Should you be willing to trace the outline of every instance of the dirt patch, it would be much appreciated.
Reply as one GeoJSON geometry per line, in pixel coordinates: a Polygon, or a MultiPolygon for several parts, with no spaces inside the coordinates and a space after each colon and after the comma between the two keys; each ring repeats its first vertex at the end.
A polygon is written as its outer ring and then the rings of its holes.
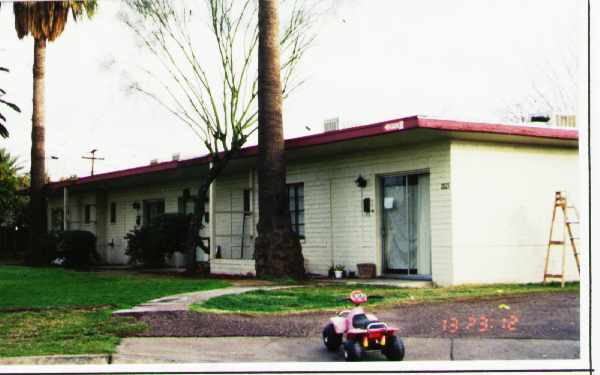
{"type": "Polygon", "coordinates": [[[251,287],[272,286],[277,285],[277,283],[271,281],[258,279],[248,278],[246,279],[224,279],[230,282],[233,286],[240,287],[251,287]]]}
{"type": "MultiPolygon", "coordinates": [[[[489,337],[556,339],[579,340],[579,293],[536,293],[525,295],[485,300],[411,304],[373,311],[380,320],[399,327],[401,336],[424,337],[489,337]]],[[[271,316],[252,316],[237,314],[215,314],[186,311],[184,312],[165,312],[137,313],[132,315],[149,326],[148,330],[136,336],[201,337],[258,336],[304,337],[320,335],[323,327],[332,313],[311,313],[271,316]]]]}

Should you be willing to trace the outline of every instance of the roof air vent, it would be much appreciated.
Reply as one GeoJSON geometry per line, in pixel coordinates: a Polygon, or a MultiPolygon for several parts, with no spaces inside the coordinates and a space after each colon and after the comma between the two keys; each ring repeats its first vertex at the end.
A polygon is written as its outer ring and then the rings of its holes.
{"type": "Polygon", "coordinates": [[[323,123],[324,131],[325,132],[327,132],[339,130],[340,126],[340,121],[339,117],[335,117],[337,118],[333,118],[324,120],[324,125],[323,123]]]}
{"type": "Polygon", "coordinates": [[[574,115],[556,115],[555,118],[555,125],[559,127],[577,128],[576,121],[576,116],[574,115]]]}

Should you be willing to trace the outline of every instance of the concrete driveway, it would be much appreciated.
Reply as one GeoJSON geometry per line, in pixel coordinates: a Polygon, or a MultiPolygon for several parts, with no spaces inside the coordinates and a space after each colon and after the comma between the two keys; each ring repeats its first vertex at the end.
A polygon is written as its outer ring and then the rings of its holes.
{"type": "MultiPolygon", "coordinates": [[[[125,338],[118,348],[118,352],[113,356],[112,363],[188,363],[211,362],[315,362],[344,361],[341,348],[337,353],[328,352],[324,347],[319,337],[216,337],[212,338],[149,337],[145,338],[125,338]]],[[[406,349],[405,361],[432,360],[499,360],[522,359],[579,359],[580,347],[579,341],[573,340],[458,338],[403,338],[406,349]]],[[[366,361],[386,361],[385,357],[378,353],[370,352],[366,361]]]]}

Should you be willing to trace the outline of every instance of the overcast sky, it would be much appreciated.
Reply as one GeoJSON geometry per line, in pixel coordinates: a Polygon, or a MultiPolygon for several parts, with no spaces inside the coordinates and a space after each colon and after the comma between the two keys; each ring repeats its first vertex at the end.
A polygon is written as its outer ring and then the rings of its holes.
{"type": "MultiPolygon", "coordinates": [[[[402,116],[417,114],[456,119],[499,121],[507,104],[528,95],[534,82],[543,82],[548,64],[559,68],[568,62],[568,53],[575,53],[578,13],[576,1],[568,0],[344,0],[320,21],[316,42],[302,63],[299,75],[307,81],[284,105],[284,126],[286,138],[321,132],[323,119],[339,116],[344,123],[366,124],[402,116]]],[[[48,43],[46,73],[46,156],[59,156],[58,160],[47,160],[48,172],[53,179],[71,175],[85,176],[89,174],[89,162],[80,158],[94,147],[105,160],[96,163],[96,173],[148,164],[151,159],[169,160],[174,152],[189,157],[205,153],[198,138],[183,124],[145,97],[127,94],[123,88],[127,71],[139,69],[141,53],[128,29],[123,26],[116,16],[121,4],[115,1],[100,1],[97,16],[92,20],[76,24],[70,21],[63,35],[56,42],[48,43]]],[[[28,170],[30,149],[33,43],[31,38],[18,40],[15,33],[11,6],[0,8],[0,65],[8,67],[12,72],[0,76],[1,87],[8,92],[7,98],[18,104],[24,112],[19,115],[8,113],[11,136],[8,140],[0,140],[0,145],[19,157],[24,167],[28,170]]]]}

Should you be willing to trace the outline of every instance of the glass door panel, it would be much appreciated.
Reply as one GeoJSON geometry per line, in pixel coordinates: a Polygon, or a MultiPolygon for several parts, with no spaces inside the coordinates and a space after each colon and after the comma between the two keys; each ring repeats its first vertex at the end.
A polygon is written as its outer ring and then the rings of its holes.
{"type": "Polygon", "coordinates": [[[430,275],[429,210],[429,182],[428,175],[405,175],[403,176],[388,176],[382,177],[382,228],[384,272],[409,275],[430,275]]]}

